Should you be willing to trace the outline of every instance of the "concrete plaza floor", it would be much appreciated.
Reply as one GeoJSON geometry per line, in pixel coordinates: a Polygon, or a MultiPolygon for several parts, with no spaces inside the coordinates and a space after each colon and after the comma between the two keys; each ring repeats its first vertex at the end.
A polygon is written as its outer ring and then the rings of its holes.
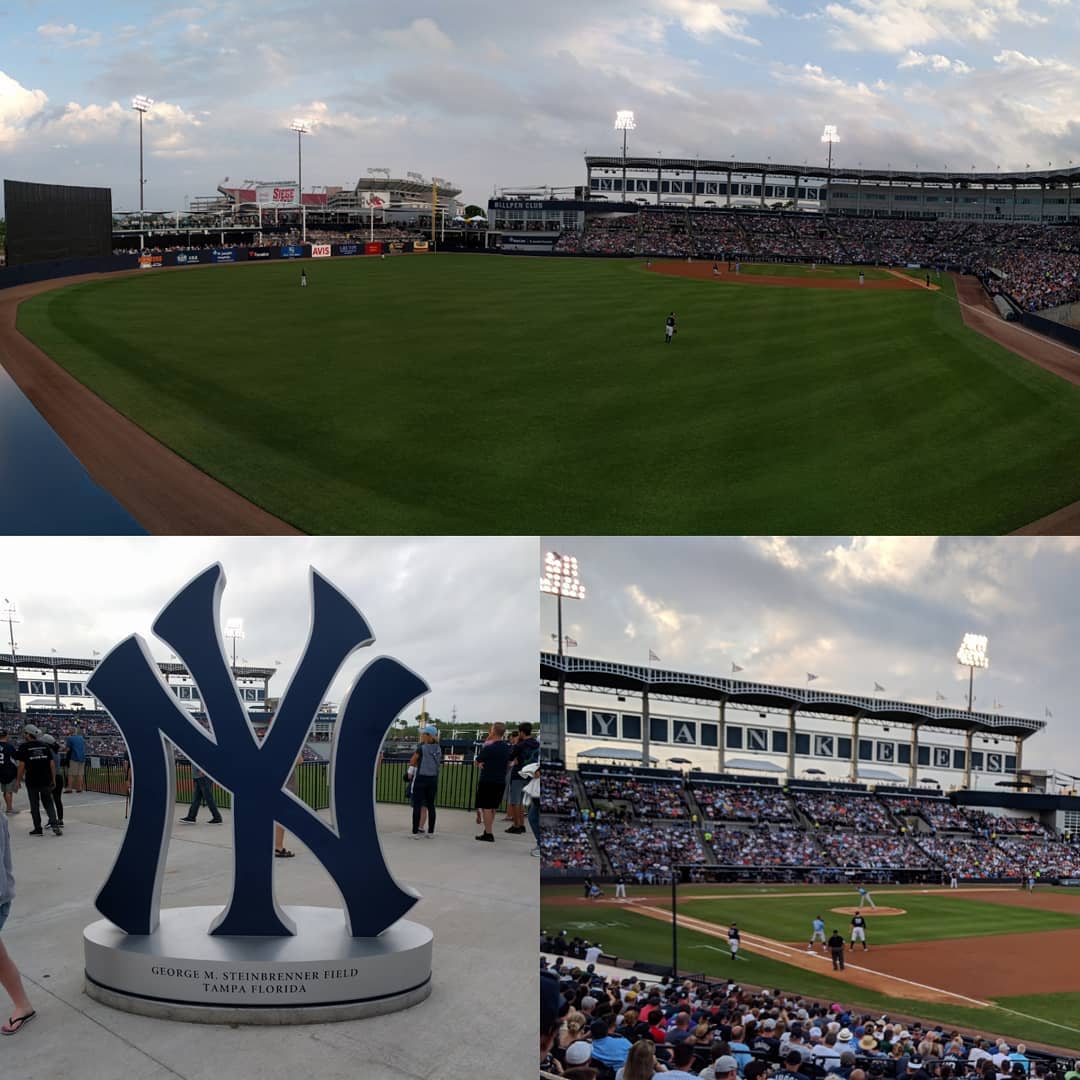
{"type": "MultiPolygon", "coordinates": [[[[31,1080],[77,1077],[81,1080],[285,1080],[464,1080],[474,1077],[509,1080],[536,1074],[539,987],[535,946],[539,928],[538,859],[531,857],[532,836],[507,836],[497,820],[495,845],[476,843],[473,813],[439,810],[437,836],[431,840],[411,838],[407,807],[379,804],[377,815],[383,849],[394,876],[424,896],[407,916],[434,931],[432,996],[413,1008],[385,1016],[340,1023],[275,1027],[189,1024],[148,1018],[111,1009],[84,995],[82,928],[101,917],[92,903],[113,862],[125,826],[123,798],[92,794],[65,796],[65,835],[29,837],[31,822],[24,790],[14,803],[24,811],[9,817],[17,895],[2,938],[19,968],[38,1016],[16,1036],[0,1039],[0,1076],[31,1080]]],[[[161,907],[224,903],[232,872],[230,825],[210,826],[204,808],[196,825],[174,824],[161,907]]],[[[340,906],[329,875],[294,837],[287,835],[286,842],[297,858],[274,861],[279,903],[340,906]]],[[[0,1006],[6,1020],[9,1003],[0,989],[0,1006]]]]}

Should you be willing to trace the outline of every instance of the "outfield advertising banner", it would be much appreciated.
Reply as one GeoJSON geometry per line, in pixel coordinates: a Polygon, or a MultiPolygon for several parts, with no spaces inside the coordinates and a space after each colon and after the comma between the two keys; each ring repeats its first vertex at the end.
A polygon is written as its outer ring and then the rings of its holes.
{"type": "Polygon", "coordinates": [[[429,250],[429,241],[412,241],[412,251],[418,253],[427,253],[429,250]]]}
{"type": "Polygon", "coordinates": [[[360,254],[360,246],[356,243],[343,243],[336,245],[338,255],[345,256],[354,256],[360,254]]]}
{"type": "Polygon", "coordinates": [[[139,265],[140,269],[160,268],[163,264],[163,257],[159,254],[141,254],[139,257],[139,265]]]}
{"type": "Polygon", "coordinates": [[[270,248],[250,248],[247,253],[247,258],[251,260],[271,259],[274,251],[270,248]]]}
{"type": "Polygon", "coordinates": [[[236,261],[236,250],[231,249],[213,249],[211,253],[212,262],[217,263],[231,263],[236,261]]]}
{"type": "Polygon", "coordinates": [[[370,242],[365,244],[365,253],[370,255],[382,253],[383,247],[382,243],[376,242],[370,242]]]}
{"type": "Polygon", "coordinates": [[[180,251],[176,253],[176,261],[177,265],[186,265],[210,262],[210,253],[203,250],[194,250],[192,251],[180,251]]]}
{"type": "Polygon", "coordinates": [[[280,249],[281,258],[301,258],[304,254],[304,249],[302,245],[283,245],[280,249]]]}
{"type": "Polygon", "coordinates": [[[299,190],[297,185],[288,183],[280,184],[265,184],[256,186],[256,201],[259,205],[281,208],[295,207],[299,205],[299,190]]]}
{"type": "Polygon", "coordinates": [[[313,244],[311,248],[311,258],[322,258],[331,257],[332,252],[330,244],[313,244]]]}

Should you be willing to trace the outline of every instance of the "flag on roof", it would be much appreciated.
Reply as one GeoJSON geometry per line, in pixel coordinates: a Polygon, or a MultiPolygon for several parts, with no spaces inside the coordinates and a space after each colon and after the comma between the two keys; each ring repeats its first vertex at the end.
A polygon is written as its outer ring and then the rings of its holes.
{"type": "Polygon", "coordinates": [[[745,669],[743,667],[735,663],[732,663],[731,668],[733,674],[741,672],[745,669]]]}
{"type": "Polygon", "coordinates": [[[807,672],[807,679],[808,683],[818,679],[819,675],[807,672]]]}
{"type": "Polygon", "coordinates": [[[649,662],[655,661],[659,662],[660,658],[651,648],[649,651],[649,662]]]}
{"type": "Polygon", "coordinates": [[[874,692],[882,692],[886,689],[882,685],[875,681],[874,684],[874,692]]]}

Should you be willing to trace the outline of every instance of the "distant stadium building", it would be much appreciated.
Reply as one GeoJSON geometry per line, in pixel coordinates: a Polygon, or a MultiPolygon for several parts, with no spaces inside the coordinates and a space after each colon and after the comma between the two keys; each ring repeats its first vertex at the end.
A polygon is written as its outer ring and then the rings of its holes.
{"type": "Polygon", "coordinates": [[[567,768],[586,762],[618,761],[705,772],[842,781],[947,790],[955,788],[1016,788],[1023,771],[1024,741],[1045,729],[1045,721],[961,709],[799,687],[781,687],[739,679],[549,653],[541,653],[541,727],[546,756],[552,756],[562,740],[567,768]],[[565,706],[559,716],[559,683],[565,706]]]}

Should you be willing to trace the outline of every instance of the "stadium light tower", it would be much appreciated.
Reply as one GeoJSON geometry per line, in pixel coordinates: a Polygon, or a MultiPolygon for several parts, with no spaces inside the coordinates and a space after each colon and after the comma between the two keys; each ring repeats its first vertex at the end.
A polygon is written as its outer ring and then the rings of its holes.
{"type": "Polygon", "coordinates": [[[140,249],[144,248],[144,188],[143,151],[143,119],[145,114],[150,111],[154,100],[143,95],[136,95],[132,101],[132,107],[139,115],[139,170],[140,174],[139,185],[140,207],[140,249]]]}
{"type": "Polygon", "coordinates": [[[224,632],[224,638],[232,640],[232,671],[235,682],[236,676],[236,644],[238,640],[244,639],[245,635],[243,628],[244,621],[242,617],[231,617],[226,620],[226,626],[224,632]]]}
{"type": "Polygon", "coordinates": [[[821,139],[821,143],[828,143],[828,157],[827,168],[831,171],[832,147],[834,142],[840,141],[837,130],[836,125],[825,125],[821,139]]]}
{"type": "Polygon", "coordinates": [[[973,698],[973,673],[976,668],[987,669],[989,665],[987,653],[987,636],[967,633],[964,637],[957,653],[957,660],[960,665],[968,667],[969,671],[969,691],[968,712],[972,712],[973,698]]]}
{"type": "MultiPolygon", "coordinates": [[[[12,659],[12,668],[17,694],[18,686],[18,671],[16,657],[17,644],[15,641],[13,627],[15,623],[19,622],[17,609],[14,601],[3,597],[4,608],[0,616],[8,624],[9,634],[9,641],[12,659]]],[[[16,695],[16,703],[20,700],[16,695]]]]}
{"type": "MultiPolygon", "coordinates": [[[[555,595],[557,602],[558,651],[560,657],[564,655],[564,640],[562,622],[562,598],[585,599],[585,589],[578,576],[578,565],[575,557],[547,551],[544,558],[544,574],[540,580],[540,592],[555,595]]],[[[565,677],[560,669],[558,683],[558,716],[556,752],[559,761],[565,761],[565,722],[564,717],[565,677]]]]}
{"type": "Polygon", "coordinates": [[[301,119],[294,119],[290,125],[290,130],[296,132],[298,147],[298,195],[302,221],[302,243],[306,243],[306,219],[302,199],[302,136],[310,131],[305,121],[301,119]]]}
{"type": "Polygon", "coordinates": [[[617,110],[614,127],[616,131],[621,130],[623,135],[623,149],[622,153],[623,163],[622,188],[622,200],[626,202],[627,144],[627,132],[636,128],[634,112],[630,110],[617,110]]]}

